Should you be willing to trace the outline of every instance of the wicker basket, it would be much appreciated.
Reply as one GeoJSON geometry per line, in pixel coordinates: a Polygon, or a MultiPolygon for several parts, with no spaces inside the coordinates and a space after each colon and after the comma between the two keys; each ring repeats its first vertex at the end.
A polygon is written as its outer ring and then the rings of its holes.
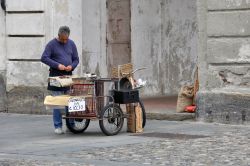
{"type": "Polygon", "coordinates": [[[84,97],[86,104],[85,111],[73,112],[69,113],[68,117],[95,117],[96,115],[96,105],[94,97],[93,98],[95,87],[94,89],[95,85],[93,83],[89,83],[87,84],[73,84],[70,88],[70,94],[71,96],[75,96],[84,97]]]}
{"type": "Polygon", "coordinates": [[[119,76],[122,77],[127,74],[131,73],[133,71],[133,67],[132,63],[128,63],[126,64],[120,65],[117,67],[112,67],[111,74],[112,78],[119,78],[119,76]],[[119,69],[121,70],[118,70],[119,69]]]}

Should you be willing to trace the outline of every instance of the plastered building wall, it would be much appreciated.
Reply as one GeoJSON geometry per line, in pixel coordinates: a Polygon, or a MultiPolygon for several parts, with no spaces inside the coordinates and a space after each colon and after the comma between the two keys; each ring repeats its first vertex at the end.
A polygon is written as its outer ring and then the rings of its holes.
{"type": "Polygon", "coordinates": [[[196,0],[177,0],[173,1],[167,0],[131,0],[131,33],[132,61],[135,65],[136,68],[147,67],[145,71],[138,72],[137,77],[148,81],[148,86],[144,90],[144,95],[150,96],[155,95],[176,95],[182,85],[193,84],[193,78],[197,63],[197,29],[196,6],[196,0]]]}

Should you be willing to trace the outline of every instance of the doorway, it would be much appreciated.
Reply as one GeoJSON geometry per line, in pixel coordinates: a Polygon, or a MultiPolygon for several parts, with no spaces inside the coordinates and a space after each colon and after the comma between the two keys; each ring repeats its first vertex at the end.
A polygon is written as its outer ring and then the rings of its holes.
{"type": "Polygon", "coordinates": [[[130,26],[131,19],[130,4],[130,0],[107,0],[107,38],[106,43],[109,66],[115,66],[131,62],[131,24],[130,26]]]}

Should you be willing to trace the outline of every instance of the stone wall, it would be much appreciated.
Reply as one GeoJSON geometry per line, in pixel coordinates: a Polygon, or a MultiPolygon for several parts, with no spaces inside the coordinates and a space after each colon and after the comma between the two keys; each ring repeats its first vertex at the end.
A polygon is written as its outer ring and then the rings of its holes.
{"type": "Polygon", "coordinates": [[[250,14],[250,2],[247,0],[223,0],[219,1],[213,0],[202,0],[197,2],[198,11],[199,39],[199,44],[198,48],[199,62],[198,60],[199,67],[200,89],[197,100],[198,108],[197,115],[198,119],[227,123],[244,123],[250,120],[250,97],[249,93],[250,81],[250,43],[249,39],[250,33],[250,24],[249,20],[250,14]]]}

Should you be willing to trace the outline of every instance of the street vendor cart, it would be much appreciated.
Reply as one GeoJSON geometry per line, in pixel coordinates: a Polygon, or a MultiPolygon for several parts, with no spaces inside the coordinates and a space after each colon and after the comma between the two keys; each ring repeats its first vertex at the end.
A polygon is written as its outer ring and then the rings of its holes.
{"type": "MultiPolygon", "coordinates": [[[[99,124],[101,129],[104,134],[109,136],[118,134],[123,126],[124,120],[127,116],[125,111],[124,113],[121,108],[121,104],[139,103],[142,109],[142,115],[143,123],[142,125],[144,128],[146,120],[145,109],[142,102],[139,97],[139,92],[137,89],[133,89],[129,88],[123,89],[120,88],[120,78],[103,78],[91,77],[73,78],[73,77],[69,79],[73,80],[70,86],[69,95],[60,96],[64,100],[59,104],[66,107],[66,113],[64,117],[63,117],[66,121],[66,126],[71,132],[76,134],[84,132],[88,127],[91,120],[99,120],[99,124]]],[[[49,101],[44,103],[48,105],[49,101]]],[[[53,82],[53,78],[49,80],[53,82]]],[[[47,101],[49,100],[47,97],[47,101]]],[[[56,103],[53,105],[57,105],[56,103]]]]}

